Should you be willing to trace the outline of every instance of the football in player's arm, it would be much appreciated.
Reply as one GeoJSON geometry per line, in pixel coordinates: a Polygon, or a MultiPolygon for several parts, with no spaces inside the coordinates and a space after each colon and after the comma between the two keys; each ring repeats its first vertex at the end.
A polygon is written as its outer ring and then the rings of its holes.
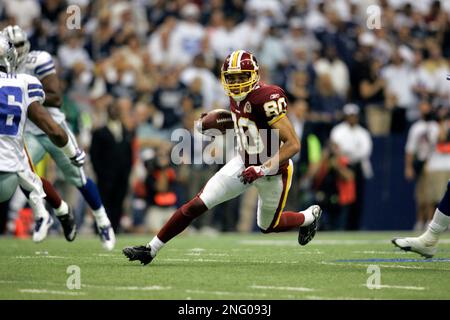
{"type": "Polygon", "coordinates": [[[226,93],[230,98],[230,107],[239,149],[239,154],[232,159],[215,174],[195,197],[177,210],[159,232],[147,245],[129,247],[123,248],[123,253],[130,261],[138,260],[145,265],[151,262],[161,248],[171,239],[180,233],[196,218],[215,206],[238,196],[251,186],[257,187],[258,195],[257,225],[263,233],[281,232],[293,230],[298,230],[298,241],[300,245],[305,245],[311,241],[315,235],[321,213],[320,206],[314,205],[301,212],[283,211],[292,180],[293,164],[290,158],[300,150],[300,143],[291,123],[286,116],[287,100],[283,90],[279,87],[265,84],[259,81],[259,66],[254,56],[249,51],[237,50],[228,55],[223,64],[221,72],[222,84],[226,93]],[[277,140],[274,146],[272,140],[277,140]]]}

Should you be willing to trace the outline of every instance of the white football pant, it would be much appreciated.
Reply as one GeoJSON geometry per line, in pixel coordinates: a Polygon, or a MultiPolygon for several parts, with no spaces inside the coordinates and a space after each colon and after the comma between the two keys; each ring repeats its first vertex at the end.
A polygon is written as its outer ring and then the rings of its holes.
{"type": "Polygon", "coordinates": [[[277,226],[282,212],[285,206],[292,179],[293,171],[293,163],[289,159],[289,165],[281,174],[263,177],[256,180],[251,184],[243,184],[240,180],[239,176],[245,168],[245,166],[240,156],[236,156],[217,172],[206,184],[204,188],[200,191],[199,196],[209,210],[219,204],[236,197],[243,193],[245,190],[253,185],[258,189],[257,226],[264,230],[277,226]]]}

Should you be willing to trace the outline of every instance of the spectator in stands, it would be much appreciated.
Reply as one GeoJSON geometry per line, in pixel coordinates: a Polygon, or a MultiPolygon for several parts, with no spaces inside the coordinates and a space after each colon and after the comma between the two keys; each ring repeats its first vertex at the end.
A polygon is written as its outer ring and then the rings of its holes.
{"type": "Polygon", "coordinates": [[[186,66],[190,64],[195,56],[201,53],[201,45],[204,37],[206,36],[204,27],[198,22],[200,17],[200,11],[197,5],[193,3],[186,3],[181,9],[180,13],[182,20],[179,21],[173,31],[171,44],[177,54],[177,59],[176,64],[179,65],[186,66]]]}
{"type": "Polygon", "coordinates": [[[434,205],[428,197],[429,191],[426,189],[429,184],[427,182],[427,171],[425,168],[429,159],[436,147],[439,135],[439,125],[435,118],[431,104],[427,101],[421,101],[419,107],[421,114],[421,119],[415,122],[411,127],[408,134],[408,138],[405,149],[406,153],[405,160],[405,178],[410,181],[415,180],[416,220],[414,230],[424,230],[428,221],[432,216],[434,212],[434,205]]]}
{"type": "Polygon", "coordinates": [[[340,119],[340,115],[342,108],[345,103],[344,99],[338,95],[335,91],[329,74],[322,74],[317,77],[316,86],[317,91],[314,93],[310,100],[312,120],[321,124],[319,136],[321,141],[325,141],[328,137],[331,129],[336,122],[340,119]]]}
{"type": "Polygon", "coordinates": [[[346,228],[352,230],[356,230],[360,228],[360,219],[363,208],[365,179],[372,176],[372,170],[370,162],[370,158],[372,151],[372,142],[370,134],[368,130],[359,125],[359,114],[360,110],[358,106],[354,104],[346,104],[343,109],[345,120],[332,129],[330,137],[331,142],[337,145],[340,153],[348,159],[348,164],[354,175],[356,191],[356,198],[349,208],[349,213],[346,228]]]}
{"type": "Polygon", "coordinates": [[[179,74],[176,69],[171,68],[164,70],[160,79],[159,85],[155,90],[153,94],[152,103],[161,114],[163,118],[161,129],[165,129],[169,138],[171,129],[181,126],[182,118],[182,109],[180,108],[184,96],[186,92],[186,88],[184,84],[179,81],[179,74]]]}
{"type": "Polygon", "coordinates": [[[323,229],[334,230],[344,230],[353,228],[349,224],[349,215],[351,211],[351,206],[355,204],[356,200],[356,193],[355,174],[349,164],[349,158],[343,155],[336,143],[330,141],[329,145],[324,148],[320,161],[315,169],[314,174],[313,189],[315,193],[315,199],[323,209],[325,214],[323,229]]]}
{"type": "Polygon", "coordinates": [[[329,76],[332,82],[333,88],[337,95],[344,99],[348,96],[349,84],[349,72],[347,67],[341,59],[337,55],[336,47],[332,46],[327,46],[324,50],[324,54],[322,58],[318,59],[314,64],[314,68],[316,73],[319,77],[325,74],[329,76]]]}
{"type": "MultiPolygon", "coordinates": [[[[427,172],[426,186],[425,188],[428,193],[427,196],[431,202],[434,209],[440,201],[439,196],[443,194],[445,185],[450,179],[450,114],[449,109],[442,109],[437,112],[437,117],[439,128],[438,141],[428,160],[426,168],[427,172]],[[437,185],[441,182],[441,186],[437,185]]],[[[431,219],[433,215],[433,212],[429,212],[428,218],[431,219]]]]}
{"type": "Polygon", "coordinates": [[[313,195],[311,191],[312,183],[314,175],[321,157],[321,144],[319,139],[315,133],[315,124],[310,121],[309,108],[307,101],[303,100],[295,100],[291,105],[288,111],[288,116],[300,141],[302,147],[299,153],[292,158],[294,165],[294,174],[290,192],[291,196],[288,197],[287,208],[293,209],[302,205],[308,205],[314,203],[313,195]]]}
{"type": "Polygon", "coordinates": [[[392,100],[392,104],[396,107],[393,109],[392,120],[392,125],[391,132],[404,133],[407,128],[408,124],[411,119],[409,113],[414,112],[414,107],[417,102],[413,89],[415,84],[414,70],[410,67],[414,60],[413,52],[405,46],[401,46],[394,52],[391,63],[384,67],[380,73],[386,84],[385,91],[388,100],[392,100]]]}
{"type": "Polygon", "coordinates": [[[132,150],[132,144],[134,133],[129,131],[125,126],[121,118],[120,109],[120,104],[131,103],[125,98],[121,98],[108,106],[108,123],[103,127],[94,131],[92,137],[92,142],[90,152],[92,162],[97,178],[97,182],[104,205],[113,228],[116,233],[120,230],[120,223],[124,210],[124,200],[127,194],[129,185],[129,177],[131,172],[133,151],[132,150]]]}
{"type": "Polygon", "coordinates": [[[151,155],[143,160],[146,168],[145,189],[145,193],[148,210],[146,221],[147,230],[153,233],[160,229],[170,217],[173,210],[176,210],[177,198],[175,191],[176,175],[176,171],[170,164],[170,149],[162,146],[151,155]]]}
{"type": "Polygon", "coordinates": [[[361,80],[359,84],[360,100],[365,112],[367,125],[372,135],[376,136],[381,135],[386,135],[390,132],[391,112],[386,106],[385,99],[385,81],[380,75],[382,64],[378,59],[369,60],[370,65],[366,68],[362,69],[366,72],[360,72],[361,80]]]}

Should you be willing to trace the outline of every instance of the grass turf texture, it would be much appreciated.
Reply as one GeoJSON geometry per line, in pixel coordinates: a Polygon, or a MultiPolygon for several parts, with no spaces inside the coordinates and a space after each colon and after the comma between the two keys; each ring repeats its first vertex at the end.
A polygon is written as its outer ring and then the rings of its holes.
{"type": "Polygon", "coordinates": [[[119,236],[116,248],[111,252],[103,251],[99,239],[80,236],[72,243],[68,243],[61,237],[50,237],[40,244],[35,244],[30,240],[21,240],[10,238],[0,238],[0,299],[218,299],[283,299],[450,299],[450,234],[446,233],[442,238],[437,255],[429,262],[416,254],[402,252],[390,243],[391,237],[410,233],[389,232],[377,233],[350,232],[333,233],[319,232],[314,240],[303,248],[296,243],[297,233],[261,235],[222,234],[216,237],[193,235],[180,236],[168,244],[151,264],[144,267],[137,262],[130,262],[120,253],[124,246],[145,244],[151,237],[119,236]],[[66,271],[71,264],[81,268],[81,290],[67,290],[66,282],[69,276],[66,271]],[[366,282],[370,275],[367,271],[368,265],[378,265],[381,271],[381,289],[367,289],[366,282]]]}

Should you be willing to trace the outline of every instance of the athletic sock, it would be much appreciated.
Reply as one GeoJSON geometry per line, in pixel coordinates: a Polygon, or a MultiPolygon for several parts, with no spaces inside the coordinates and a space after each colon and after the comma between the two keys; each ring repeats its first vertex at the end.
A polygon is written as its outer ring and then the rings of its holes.
{"type": "Polygon", "coordinates": [[[147,247],[151,248],[151,253],[152,257],[155,257],[157,253],[165,244],[165,243],[160,240],[156,235],[147,245],[147,247]]]}
{"type": "Polygon", "coordinates": [[[438,240],[441,233],[445,231],[448,227],[450,223],[450,180],[447,185],[446,191],[438,207],[435,211],[433,218],[424,234],[422,234],[419,238],[427,243],[427,244],[432,245],[436,244],[438,240]]]}
{"type": "Polygon", "coordinates": [[[68,214],[69,210],[69,206],[68,205],[65,201],[61,200],[61,204],[58,208],[54,208],[54,211],[56,216],[60,216],[68,214]]]}
{"type": "Polygon", "coordinates": [[[300,213],[303,213],[305,218],[303,223],[302,226],[307,226],[311,224],[315,219],[316,218],[313,214],[313,210],[304,210],[306,211],[300,213]]]}
{"type": "Polygon", "coordinates": [[[106,211],[104,207],[102,205],[100,208],[96,210],[92,210],[94,218],[95,218],[96,222],[98,227],[102,227],[110,225],[110,221],[106,213],[106,211]]]}
{"type": "Polygon", "coordinates": [[[448,227],[450,223],[450,216],[443,214],[438,208],[435,212],[433,218],[424,234],[422,234],[419,238],[429,245],[433,245],[437,243],[438,240],[441,233],[445,231],[448,227]]]}

